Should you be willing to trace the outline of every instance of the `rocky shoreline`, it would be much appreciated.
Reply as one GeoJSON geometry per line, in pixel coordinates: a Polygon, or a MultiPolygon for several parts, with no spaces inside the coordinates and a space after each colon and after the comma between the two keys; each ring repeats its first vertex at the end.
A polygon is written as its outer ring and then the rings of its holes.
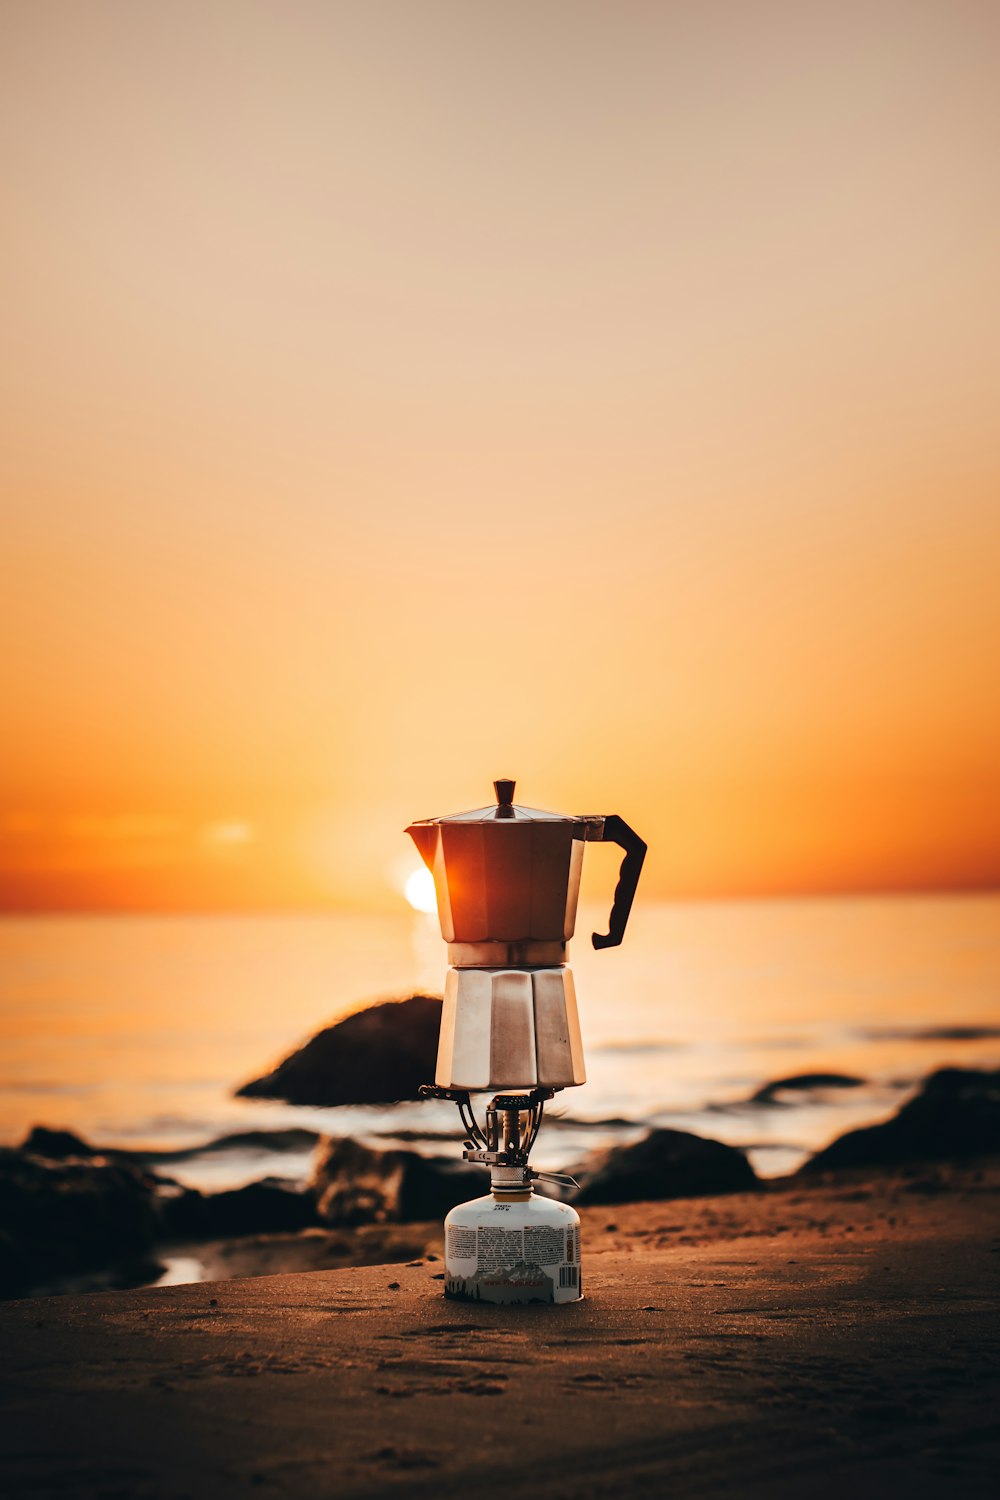
{"type": "MultiPolygon", "coordinates": [[[[350,1139],[322,1138],[301,1130],[275,1132],[274,1154],[315,1143],[312,1173],[304,1184],[277,1175],[221,1192],[205,1193],[183,1185],[163,1170],[189,1153],[168,1151],[140,1153],[97,1147],[70,1132],[36,1127],[19,1147],[0,1149],[0,1296],[17,1297],[49,1292],[149,1284],[183,1260],[197,1266],[204,1279],[261,1270],[360,1264],[435,1252],[441,1220],[450,1207],[485,1190],[481,1168],[408,1149],[376,1149],[350,1139]]],[[[965,1162],[1000,1154],[1000,1073],[954,1068],[937,1071],[890,1120],[847,1133],[808,1160],[792,1180],[804,1189],[831,1172],[846,1170],[919,1171],[922,1164],[965,1162]]],[[[567,1196],[581,1206],[670,1201],[764,1190],[742,1150],[686,1131],[655,1129],[636,1142],[593,1154],[573,1169],[581,1187],[567,1196]]],[[[796,1080],[782,1079],[767,1087],[772,1093],[795,1086],[796,1080]]],[[[228,1142],[261,1139],[244,1134],[214,1143],[219,1150],[228,1142]]]]}

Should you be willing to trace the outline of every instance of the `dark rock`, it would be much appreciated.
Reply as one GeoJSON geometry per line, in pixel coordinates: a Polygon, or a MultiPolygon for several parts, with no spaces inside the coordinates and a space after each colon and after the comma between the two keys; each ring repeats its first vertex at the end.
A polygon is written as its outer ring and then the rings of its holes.
{"type": "Polygon", "coordinates": [[[90,1158],[103,1153],[69,1130],[55,1129],[38,1125],[33,1127],[29,1134],[22,1144],[20,1150],[42,1158],[54,1160],[70,1158],[90,1158]]]}
{"type": "Polygon", "coordinates": [[[319,1223],[312,1193],[273,1178],[256,1181],[238,1189],[206,1195],[147,1171],[127,1153],[101,1152],[71,1132],[35,1127],[22,1149],[0,1148],[0,1296],[22,1295],[37,1289],[70,1290],[92,1284],[127,1285],[150,1279],[150,1251],[158,1242],[223,1238],[251,1234],[293,1232],[319,1223]]]}
{"type": "Polygon", "coordinates": [[[183,1240],[215,1239],[254,1234],[290,1232],[315,1225],[319,1222],[313,1197],[310,1193],[278,1179],[267,1178],[250,1183],[241,1188],[208,1194],[171,1185],[161,1190],[157,1204],[159,1233],[162,1239],[183,1240]]]}
{"type": "Polygon", "coordinates": [[[155,1148],[114,1153],[144,1162],[173,1163],[190,1161],[201,1157],[229,1152],[289,1153],[311,1151],[321,1139],[319,1132],[303,1128],[290,1127],[283,1129],[233,1132],[209,1140],[196,1146],[179,1148],[155,1148]]]}
{"type": "Polygon", "coordinates": [[[970,1042],[982,1040],[992,1040],[1000,1037],[1000,1026],[948,1024],[944,1025],[921,1027],[889,1027],[861,1028],[858,1034],[868,1039],[875,1040],[948,1041],[959,1042],[970,1042]]]}
{"type": "Polygon", "coordinates": [[[933,1073],[925,1082],[920,1092],[886,1122],[846,1133],[803,1165],[799,1172],[807,1174],[838,1168],[892,1165],[915,1161],[960,1160],[1000,1152],[1000,1072],[948,1068],[933,1073]]]}
{"type": "Polygon", "coordinates": [[[319,1152],[312,1180],[319,1216],[325,1224],[332,1225],[411,1221],[440,1218],[459,1202],[482,1195],[488,1188],[488,1179],[483,1169],[461,1161],[424,1157],[406,1150],[374,1150],[348,1138],[328,1140],[319,1152]]]}
{"type": "Polygon", "coordinates": [[[144,1164],[185,1162],[205,1156],[233,1152],[257,1152],[292,1153],[312,1150],[321,1138],[318,1132],[299,1127],[270,1130],[251,1130],[228,1133],[191,1147],[124,1148],[95,1146],[69,1130],[54,1130],[44,1126],[35,1126],[19,1149],[37,1156],[55,1160],[74,1158],[88,1159],[100,1156],[108,1160],[144,1164]]]}
{"type": "Polygon", "coordinates": [[[356,1013],[323,1030],[279,1064],[272,1072],[237,1089],[237,1096],[275,1098],[299,1105],[332,1106],[351,1104],[381,1104],[419,1098],[419,1087],[434,1080],[442,1003],[435,997],[417,994],[404,1001],[381,1003],[356,1013]]]}
{"type": "Polygon", "coordinates": [[[835,1073],[804,1073],[769,1082],[757,1090],[748,1102],[762,1104],[772,1104],[780,1102],[776,1097],[779,1093],[787,1091],[806,1092],[821,1089],[840,1088],[845,1089],[858,1087],[865,1083],[863,1079],[850,1075],[835,1073]]]}
{"type": "Polygon", "coordinates": [[[951,1025],[952,1026],[929,1027],[913,1032],[914,1039],[932,1041],[966,1041],[989,1040],[1000,1038],[1000,1026],[973,1026],[951,1025]]]}
{"type": "Polygon", "coordinates": [[[47,1158],[34,1152],[7,1148],[0,1150],[0,1223],[3,1227],[3,1243],[0,1249],[0,1293],[15,1296],[63,1271],[84,1269],[135,1258],[145,1253],[153,1242],[156,1220],[154,1205],[155,1180],[135,1166],[94,1155],[84,1160],[78,1154],[62,1159],[47,1158]]]}
{"type": "Polygon", "coordinates": [[[593,1174],[588,1176],[574,1202],[581,1204],[610,1204],[706,1196],[751,1190],[757,1186],[757,1177],[742,1151],[714,1140],[679,1130],[658,1129],[634,1144],[612,1150],[593,1174]]]}

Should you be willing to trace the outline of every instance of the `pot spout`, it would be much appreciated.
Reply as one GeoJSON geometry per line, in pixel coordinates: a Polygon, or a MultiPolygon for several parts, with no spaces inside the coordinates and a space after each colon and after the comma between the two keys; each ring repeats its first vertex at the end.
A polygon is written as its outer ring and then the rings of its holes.
{"type": "Polygon", "coordinates": [[[439,838],[439,829],[432,824],[426,824],[416,823],[406,828],[405,832],[411,836],[424,863],[433,873],[435,859],[439,838]]]}

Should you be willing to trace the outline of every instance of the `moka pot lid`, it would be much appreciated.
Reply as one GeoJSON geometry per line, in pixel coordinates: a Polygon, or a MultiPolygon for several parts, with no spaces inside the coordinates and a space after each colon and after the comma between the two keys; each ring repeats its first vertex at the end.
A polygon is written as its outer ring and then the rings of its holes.
{"type": "Polygon", "coordinates": [[[417,820],[410,827],[424,827],[455,823],[468,824],[486,824],[502,821],[574,824],[582,820],[576,817],[528,807],[513,803],[513,797],[516,783],[513,779],[499,778],[494,783],[496,802],[492,805],[444,816],[417,820]]]}

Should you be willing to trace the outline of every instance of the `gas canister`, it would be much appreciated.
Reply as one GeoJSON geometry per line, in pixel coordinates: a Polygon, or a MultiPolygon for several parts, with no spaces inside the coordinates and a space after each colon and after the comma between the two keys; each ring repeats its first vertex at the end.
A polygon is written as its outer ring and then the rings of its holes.
{"type": "Polygon", "coordinates": [[[582,1298],[580,1254],[580,1219],[573,1207],[536,1194],[529,1186],[510,1191],[500,1185],[484,1196],[453,1208],[445,1220],[445,1295],[451,1299],[503,1303],[566,1303],[582,1298]]]}

